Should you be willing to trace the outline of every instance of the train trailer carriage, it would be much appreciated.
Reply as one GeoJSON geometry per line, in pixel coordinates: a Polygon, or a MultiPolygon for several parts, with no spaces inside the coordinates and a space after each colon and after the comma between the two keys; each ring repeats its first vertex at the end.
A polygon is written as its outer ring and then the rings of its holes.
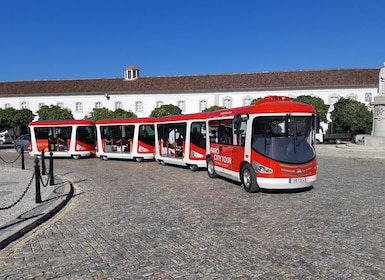
{"type": "Polygon", "coordinates": [[[194,171],[206,167],[206,141],[207,113],[197,113],[193,114],[172,116],[157,118],[156,121],[156,129],[155,136],[157,143],[156,148],[155,159],[162,164],[170,164],[182,166],[188,166],[194,171]]]}
{"type": "Polygon", "coordinates": [[[96,151],[96,156],[106,160],[109,158],[118,159],[134,159],[138,161],[147,160],[153,160],[155,151],[155,143],[154,118],[131,118],[129,119],[114,119],[100,120],[96,121],[97,140],[96,151]]]}
{"type": "Polygon", "coordinates": [[[316,179],[315,127],[316,119],[316,112],[311,105],[291,101],[290,97],[278,96],[269,96],[250,106],[220,110],[210,113],[208,117],[207,158],[207,169],[209,177],[216,177],[220,175],[242,183],[247,192],[257,192],[259,188],[268,189],[299,189],[312,186],[316,179]]]}
{"type": "Polygon", "coordinates": [[[53,157],[71,157],[77,159],[81,157],[87,157],[95,153],[95,129],[94,122],[89,120],[45,120],[43,121],[36,121],[29,123],[29,127],[31,139],[29,154],[32,156],[36,156],[41,155],[42,151],[44,151],[44,155],[48,157],[52,151],[53,157]]]}

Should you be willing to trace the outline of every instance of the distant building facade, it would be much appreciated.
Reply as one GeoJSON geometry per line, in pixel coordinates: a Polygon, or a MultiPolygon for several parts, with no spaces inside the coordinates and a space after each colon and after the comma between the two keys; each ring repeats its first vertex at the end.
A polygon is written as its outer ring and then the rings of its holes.
{"type": "Polygon", "coordinates": [[[70,109],[76,119],[82,119],[96,108],[104,107],[113,110],[120,108],[125,110],[134,112],[139,117],[146,117],[150,115],[151,111],[164,104],[172,104],[181,108],[183,114],[199,112],[214,105],[223,106],[229,108],[249,105],[253,99],[270,95],[283,95],[294,97],[305,95],[317,96],[323,99],[326,104],[333,105],[341,97],[354,99],[368,105],[378,93],[378,80],[380,68],[297,71],[269,72],[205,75],[167,76],[139,77],[139,69],[134,66],[130,66],[125,69],[123,78],[88,79],[70,80],[53,80],[6,82],[0,82],[0,108],[7,108],[12,107],[16,109],[29,108],[34,114],[43,105],[57,105],[61,107],[70,109]]]}

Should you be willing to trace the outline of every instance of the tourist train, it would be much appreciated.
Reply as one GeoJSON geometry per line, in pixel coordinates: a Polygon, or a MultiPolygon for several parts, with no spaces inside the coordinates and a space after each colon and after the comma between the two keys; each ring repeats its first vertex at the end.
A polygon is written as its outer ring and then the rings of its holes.
{"type": "Polygon", "coordinates": [[[35,156],[42,152],[48,153],[52,152],[54,156],[64,156],[76,158],[94,155],[103,159],[116,159],[155,160],[161,164],[186,166],[193,170],[206,168],[209,178],[221,176],[241,183],[247,192],[256,192],[260,189],[299,189],[312,186],[316,179],[315,129],[317,121],[316,112],[311,105],[292,101],[288,96],[268,96],[253,105],[210,112],[153,118],[112,119],[93,122],[84,120],[52,121],[36,121],[29,124],[31,137],[30,154],[35,156]]]}

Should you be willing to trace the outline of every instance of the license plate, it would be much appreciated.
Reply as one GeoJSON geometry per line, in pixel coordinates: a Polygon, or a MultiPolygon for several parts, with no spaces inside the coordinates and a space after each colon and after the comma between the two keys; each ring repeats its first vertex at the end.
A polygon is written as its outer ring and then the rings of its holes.
{"type": "Polygon", "coordinates": [[[309,180],[306,178],[289,178],[289,183],[301,183],[306,182],[309,180]]]}

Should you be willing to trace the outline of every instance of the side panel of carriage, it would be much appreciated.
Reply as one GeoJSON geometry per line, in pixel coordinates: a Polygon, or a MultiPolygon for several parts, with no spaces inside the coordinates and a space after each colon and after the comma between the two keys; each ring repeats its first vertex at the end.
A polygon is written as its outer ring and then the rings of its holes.
{"type": "Polygon", "coordinates": [[[147,118],[143,119],[133,119],[111,120],[101,120],[96,122],[97,140],[97,146],[96,156],[106,160],[109,158],[114,159],[136,159],[137,161],[146,160],[150,160],[154,158],[155,146],[155,135],[153,119],[151,118],[147,118]]]}
{"type": "Polygon", "coordinates": [[[156,131],[155,135],[157,144],[156,149],[155,158],[157,162],[183,166],[189,166],[191,170],[195,170],[206,167],[206,123],[205,114],[200,113],[198,114],[173,116],[158,119],[156,123],[156,131]]]}
{"type": "Polygon", "coordinates": [[[94,122],[85,120],[69,120],[65,121],[41,121],[31,122],[29,126],[31,137],[31,142],[29,154],[32,156],[37,156],[44,152],[45,156],[49,156],[52,152],[53,157],[74,157],[72,158],[86,157],[94,154],[95,144],[95,131],[94,122]]]}

